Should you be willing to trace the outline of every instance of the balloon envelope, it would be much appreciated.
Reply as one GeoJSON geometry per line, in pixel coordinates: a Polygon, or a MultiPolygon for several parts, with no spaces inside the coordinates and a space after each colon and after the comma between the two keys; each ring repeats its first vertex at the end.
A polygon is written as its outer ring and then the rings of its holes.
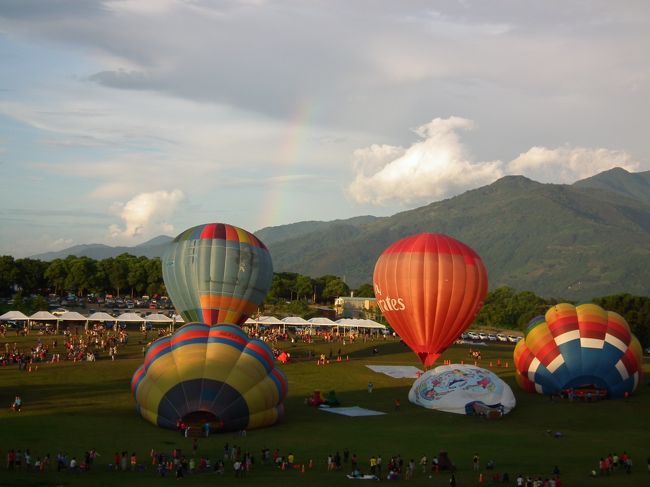
{"type": "Polygon", "coordinates": [[[517,381],[524,390],[546,394],[560,394],[563,390],[590,387],[606,390],[610,397],[622,397],[634,391],[641,381],[642,348],[639,342],[633,334],[624,318],[614,312],[605,310],[594,304],[584,304],[576,307],[568,303],[560,303],[549,309],[544,317],[536,317],[529,323],[524,339],[517,344],[514,351],[514,361],[517,381]]]}
{"type": "Polygon", "coordinates": [[[185,322],[203,322],[209,324],[223,323],[242,324],[249,315],[255,312],[270,288],[273,272],[271,258],[266,246],[254,235],[240,228],[230,225],[218,223],[212,223],[197,226],[184,231],[175,238],[163,256],[162,263],[163,279],[172,302],[183,318],[185,322]]]}
{"type": "Polygon", "coordinates": [[[391,326],[407,345],[418,355],[425,366],[431,365],[437,358],[473,321],[481,308],[487,292],[487,272],[481,259],[470,247],[450,237],[440,234],[423,233],[396,241],[382,253],[375,266],[373,280],[378,306],[391,326]]]}
{"type": "Polygon", "coordinates": [[[494,373],[485,369],[469,365],[454,364],[450,365],[439,366],[422,374],[414,383],[408,395],[410,402],[426,408],[459,414],[466,414],[473,415],[477,404],[492,408],[497,409],[503,414],[510,412],[516,406],[516,400],[510,387],[494,373]]]}
{"type": "Polygon", "coordinates": [[[232,325],[209,325],[201,323],[191,323],[179,328],[173,335],[159,339],[149,347],[143,364],[135,373],[130,384],[141,416],[154,424],[167,428],[175,428],[178,421],[221,424],[220,429],[224,431],[234,431],[272,425],[283,415],[283,401],[287,392],[287,380],[283,373],[274,366],[274,358],[271,350],[263,341],[249,338],[240,327],[232,325]]]}

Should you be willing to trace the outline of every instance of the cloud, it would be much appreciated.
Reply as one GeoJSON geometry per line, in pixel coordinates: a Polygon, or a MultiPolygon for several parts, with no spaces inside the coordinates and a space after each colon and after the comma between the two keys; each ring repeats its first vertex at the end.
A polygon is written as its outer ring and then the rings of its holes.
{"type": "Polygon", "coordinates": [[[511,161],[473,161],[459,136],[459,131],[473,129],[473,121],[459,117],[451,117],[446,119],[437,118],[413,131],[422,139],[407,148],[375,144],[354,151],[352,157],[354,180],[347,188],[348,193],[355,202],[382,205],[395,202],[404,204],[425,203],[456,195],[464,191],[488,184],[505,175],[523,175],[539,182],[569,184],[618,166],[631,172],[642,170],[642,166],[627,152],[618,150],[564,146],[552,149],[541,146],[534,146],[511,161]]]}
{"type": "Polygon", "coordinates": [[[626,152],[601,148],[596,149],[579,147],[573,148],[566,146],[554,149],[543,147],[535,146],[520,155],[508,164],[508,173],[513,174],[523,174],[530,178],[540,182],[565,183],[570,183],[616,167],[620,167],[631,172],[640,171],[640,164],[632,160],[632,156],[626,152]]]}
{"type": "Polygon", "coordinates": [[[124,240],[133,239],[134,237],[153,236],[160,232],[169,233],[174,231],[173,227],[168,220],[184,197],[182,190],[175,189],[171,191],[158,191],[138,194],[126,203],[117,203],[112,206],[111,211],[119,216],[123,221],[124,226],[112,225],[109,230],[112,238],[124,240]]]}
{"type": "Polygon", "coordinates": [[[383,204],[395,200],[405,203],[437,200],[456,194],[462,190],[490,183],[503,175],[501,161],[472,162],[461,142],[457,132],[462,129],[469,130],[473,125],[472,121],[459,117],[451,117],[446,119],[436,118],[429,123],[416,128],[415,133],[422,139],[406,149],[385,145],[375,145],[355,151],[353,155],[353,168],[355,172],[355,180],[348,186],[348,191],[353,200],[359,203],[383,204]]]}

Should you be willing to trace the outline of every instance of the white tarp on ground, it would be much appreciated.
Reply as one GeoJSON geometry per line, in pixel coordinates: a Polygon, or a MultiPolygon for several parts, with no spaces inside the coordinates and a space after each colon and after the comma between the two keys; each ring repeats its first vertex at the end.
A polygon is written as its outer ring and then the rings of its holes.
{"type": "Polygon", "coordinates": [[[351,407],[326,407],[320,406],[319,409],[323,411],[329,412],[341,415],[354,417],[367,416],[374,416],[387,414],[380,411],[376,411],[363,408],[357,406],[351,407]]]}
{"type": "Polygon", "coordinates": [[[423,372],[423,371],[413,366],[395,366],[373,365],[365,365],[369,368],[375,372],[382,373],[391,377],[396,378],[416,378],[420,376],[423,372]]]}

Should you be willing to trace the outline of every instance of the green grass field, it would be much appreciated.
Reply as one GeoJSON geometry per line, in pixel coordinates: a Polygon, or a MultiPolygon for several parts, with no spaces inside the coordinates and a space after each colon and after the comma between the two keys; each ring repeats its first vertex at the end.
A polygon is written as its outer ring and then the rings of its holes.
{"type": "MultiPolygon", "coordinates": [[[[482,350],[481,366],[487,367],[490,361],[510,361],[510,368],[494,369],[514,390],[518,403],[512,413],[497,421],[427,410],[409,403],[407,396],[413,379],[394,379],[371,371],[366,364],[419,365],[417,357],[398,341],[378,341],[349,345],[317,343],[308,347],[317,353],[341,350],[350,360],[317,367],[315,360],[300,360],[306,353],[307,345],[280,344],[299,360],[281,367],[288,375],[289,389],[284,420],[272,428],[249,431],[246,438],[230,433],[199,440],[198,454],[221,459],[225,442],[236,444],[255,455],[256,466],[245,479],[235,479],[229,463],[223,476],[207,473],[186,476],[181,482],[191,485],[333,485],[356,482],[345,478],[348,471],[327,472],[326,456],[347,448],[358,455],[362,469],[367,472],[369,456],[381,454],[385,465],[390,457],[399,454],[407,461],[447,450],[457,469],[458,486],[478,485],[478,476],[471,469],[472,456],[479,453],[483,466],[489,458],[496,462],[496,471],[509,473],[511,486],[517,474],[550,477],[554,464],[560,468],[564,485],[633,486],[650,485],[650,475],[645,464],[650,453],[650,391],[645,378],[637,393],[627,399],[589,403],[560,401],[521,392],[515,382],[512,366],[512,345],[493,345],[482,350]],[[305,398],[318,388],[325,393],[333,389],[344,407],[356,405],[389,413],[383,416],[351,418],[325,413],[304,404],[305,398]],[[632,473],[616,472],[607,477],[593,479],[588,476],[602,455],[626,450],[635,462],[632,473]],[[281,454],[295,453],[297,463],[313,461],[314,467],[305,471],[284,471],[259,463],[261,448],[279,449],[281,454]],[[546,430],[563,432],[564,438],[555,440],[546,430]],[[365,389],[369,380],[375,385],[372,395],[365,389]],[[400,411],[393,410],[396,397],[402,404],[400,411]],[[373,357],[372,348],[378,346],[379,354],[373,357]]],[[[132,331],[129,345],[121,350],[116,362],[104,358],[95,363],[73,363],[43,364],[30,373],[13,366],[0,368],[0,468],[0,486],[115,485],[157,485],[177,482],[172,475],[160,479],[150,465],[144,472],[112,472],[107,467],[116,451],[136,452],[143,463],[148,463],[151,448],[168,452],[177,447],[191,453],[191,441],[178,433],[157,428],[138,417],[130,390],[130,378],[142,361],[141,334],[132,331]],[[95,448],[101,455],[89,473],[56,472],[54,463],[48,472],[7,472],[5,459],[8,448],[30,449],[33,458],[62,451],[80,459],[86,450],[95,448]],[[17,391],[24,397],[24,411],[15,414],[9,407],[17,391]]],[[[424,475],[417,469],[412,485],[448,486],[448,473],[424,475]]],[[[455,345],[440,358],[458,362],[468,359],[468,346],[455,345]]],[[[37,338],[7,336],[0,343],[16,341],[23,348],[37,338]]],[[[485,483],[492,484],[489,471],[485,483]]]]}

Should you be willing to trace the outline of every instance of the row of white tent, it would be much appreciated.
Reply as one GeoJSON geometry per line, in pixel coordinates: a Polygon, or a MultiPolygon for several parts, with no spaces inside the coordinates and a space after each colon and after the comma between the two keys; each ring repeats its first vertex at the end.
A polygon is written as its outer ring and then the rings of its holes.
{"type": "Polygon", "coordinates": [[[307,328],[322,327],[337,328],[339,327],[351,329],[387,330],[386,326],[375,321],[367,319],[358,319],[344,318],[334,321],[328,318],[322,317],[312,318],[308,320],[296,316],[279,319],[273,316],[260,316],[257,318],[250,318],[246,320],[245,325],[254,326],[273,326],[294,327],[307,328]]]}
{"type": "MultiPolygon", "coordinates": [[[[39,311],[30,316],[26,315],[19,311],[10,311],[0,316],[0,321],[25,321],[29,327],[31,323],[52,321],[61,322],[85,322],[86,326],[89,322],[106,322],[143,323],[171,325],[185,322],[179,314],[170,317],[157,313],[144,316],[131,312],[122,314],[116,317],[104,312],[96,312],[88,316],[72,311],[67,311],[58,316],[46,311],[39,311]]],[[[386,330],[386,326],[370,319],[355,319],[345,318],[334,321],[328,318],[322,317],[312,318],[308,320],[295,316],[279,319],[273,316],[258,316],[260,317],[247,319],[244,325],[253,326],[282,326],[284,330],[288,327],[313,328],[317,327],[357,329],[386,330]]]]}
{"type": "Polygon", "coordinates": [[[0,321],[25,321],[28,325],[35,322],[63,321],[86,322],[131,322],[164,324],[183,323],[184,321],[180,315],[170,317],[157,313],[151,314],[144,317],[132,312],[128,313],[124,313],[116,317],[104,312],[96,312],[88,316],[72,311],[67,311],[58,316],[46,311],[40,311],[28,316],[19,311],[10,311],[0,316],[0,321]]]}

